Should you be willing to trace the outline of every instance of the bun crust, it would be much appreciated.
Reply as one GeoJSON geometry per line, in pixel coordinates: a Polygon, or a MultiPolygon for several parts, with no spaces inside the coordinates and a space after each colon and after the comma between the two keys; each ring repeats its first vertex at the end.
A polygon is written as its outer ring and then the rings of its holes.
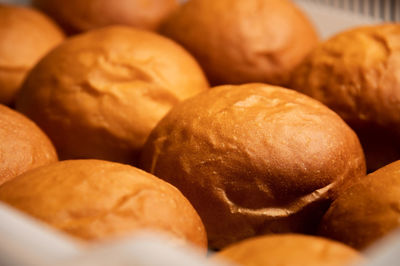
{"type": "Polygon", "coordinates": [[[397,161],[374,172],[350,186],[342,195],[335,200],[323,218],[320,229],[320,234],[327,237],[343,242],[357,249],[364,249],[400,226],[400,161],[397,161]]]}
{"type": "Polygon", "coordinates": [[[338,266],[349,265],[361,259],[361,255],[355,250],[341,243],[318,237],[292,234],[286,234],[282,235],[272,235],[248,239],[228,247],[217,254],[214,258],[227,259],[240,265],[246,266],[255,265],[269,265],[290,266],[297,265],[318,266],[322,265],[331,266],[338,266]]]}
{"type": "Polygon", "coordinates": [[[37,218],[56,228],[81,239],[89,241],[100,241],[119,236],[123,236],[140,229],[151,229],[168,233],[180,242],[189,242],[204,248],[207,241],[204,227],[198,215],[189,202],[176,188],[157,178],[134,167],[105,161],[93,160],[70,160],[49,165],[26,173],[0,187],[0,200],[37,218]]]}
{"type": "Polygon", "coordinates": [[[31,118],[50,136],[62,159],[87,158],[94,158],[129,163],[135,162],[145,140],[152,129],[157,123],[175,104],[208,88],[208,84],[198,64],[188,53],[175,43],[156,34],[122,26],[114,26],[93,31],[71,38],[51,52],[31,71],[22,88],[16,103],[17,109],[31,118]]]}
{"type": "Polygon", "coordinates": [[[0,185],[25,172],[43,165],[49,164],[58,160],[55,149],[48,138],[37,125],[21,114],[5,106],[0,104],[0,185]]]}
{"type": "Polygon", "coordinates": [[[156,30],[164,19],[173,11],[178,7],[178,0],[84,0],[86,1],[78,0],[33,0],[33,4],[37,7],[50,15],[66,29],[69,33],[77,33],[115,24],[125,25],[150,30],[156,30]]]}
{"type": "Polygon", "coordinates": [[[292,80],[292,88],[319,100],[338,113],[344,120],[350,124],[360,137],[367,156],[367,165],[370,170],[375,170],[382,166],[400,158],[400,144],[398,140],[400,135],[400,52],[400,24],[386,24],[358,28],[341,33],[322,44],[300,65],[293,75],[292,80]]]}
{"type": "Polygon", "coordinates": [[[363,152],[356,135],[336,114],[318,102],[308,97],[287,89],[261,84],[248,84],[240,86],[220,86],[187,100],[174,108],[157,126],[152,132],[146,143],[142,158],[143,168],[179,188],[195,207],[205,223],[211,247],[220,248],[238,240],[255,235],[276,232],[308,232],[314,229],[326,206],[339,188],[343,181],[365,175],[365,164],[363,152]]]}
{"type": "Polygon", "coordinates": [[[64,35],[57,25],[51,20],[40,12],[33,9],[0,4],[0,103],[8,105],[13,103],[15,96],[27,73],[37,62],[42,57],[49,51],[64,40],[64,35]]]}
{"type": "Polygon", "coordinates": [[[285,0],[278,1],[273,0],[234,1],[230,0],[190,0],[168,18],[161,28],[162,33],[180,43],[195,56],[202,66],[213,85],[232,84],[241,84],[251,82],[263,82],[278,85],[284,85],[288,82],[291,70],[317,45],[318,37],[312,25],[305,16],[292,2],[285,0]]]}

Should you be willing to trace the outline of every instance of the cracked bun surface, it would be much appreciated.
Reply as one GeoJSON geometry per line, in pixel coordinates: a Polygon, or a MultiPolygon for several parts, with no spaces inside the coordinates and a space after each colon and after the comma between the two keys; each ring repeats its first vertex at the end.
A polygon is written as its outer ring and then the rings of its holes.
{"type": "Polygon", "coordinates": [[[400,227],[400,161],[396,161],[378,170],[353,184],[340,196],[334,201],[326,214],[325,214],[320,227],[320,234],[327,237],[340,241],[358,249],[363,249],[367,247],[396,229],[400,227]]]}
{"type": "Polygon", "coordinates": [[[356,262],[362,260],[362,256],[355,250],[341,243],[319,237],[293,234],[283,234],[281,235],[273,235],[251,238],[232,245],[219,252],[214,258],[229,260],[243,266],[268,265],[291,266],[295,265],[314,266],[336,266],[351,265],[356,262]]]}
{"type": "Polygon", "coordinates": [[[37,7],[50,15],[70,33],[77,33],[115,24],[124,25],[150,30],[156,30],[164,19],[173,11],[178,7],[178,0],[85,0],[33,0],[33,4],[37,7]]]}
{"type": "Polygon", "coordinates": [[[287,85],[291,72],[318,43],[318,37],[312,25],[305,15],[289,0],[245,0],[191,0],[184,4],[165,21],[160,29],[162,33],[180,43],[195,56],[205,71],[212,85],[235,84],[241,84],[251,82],[263,82],[278,85],[287,85]]]}
{"type": "Polygon", "coordinates": [[[122,26],[112,26],[82,34],[69,39],[46,56],[29,74],[16,101],[16,108],[36,122],[48,135],[55,145],[61,159],[92,158],[128,163],[134,163],[149,133],[157,123],[175,104],[208,88],[207,80],[197,63],[183,48],[171,41],[157,34],[122,26]]]}
{"type": "Polygon", "coordinates": [[[57,161],[58,159],[54,146],[49,139],[37,125],[21,114],[5,106],[0,104],[0,185],[25,172],[43,165],[49,164],[57,161]]]}
{"type": "Polygon", "coordinates": [[[296,70],[293,75],[291,84],[292,88],[319,100],[339,114],[358,134],[366,154],[367,165],[369,170],[374,170],[396,160],[400,159],[400,70],[400,24],[384,24],[357,28],[338,34],[315,49],[310,55],[296,70]]]}
{"type": "Polygon", "coordinates": [[[340,189],[344,181],[365,175],[365,162],[363,152],[357,137],[338,115],[317,101],[292,90],[263,84],[248,84],[240,86],[220,86],[185,101],[175,107],[157,126],[152,132],[145,145],[142,156],[142,168],[174,185],[188,198],[201,216],[207,230],[210,247],[221,248],[229,244],[254,235],[279,232],[309,232],[314,230],[326,206],[340,189]]]}
{"type": "Polygon", "coordinates": [[[60,28],[49,18],[40,12],[34,9],[15,6],[10,5],[0,4],[0,104],[11,105],[14,101],[16,95],[26,75],[33,66],[48,52],[63,41],[65,37],[60,28]]]}
{"type": "Polygon", "coordinates": [[[200,218],[187,199],[173,186],[147,173],[129,165],[97,160],[70,160],[56,163],[30,171],[16,178],[0,187],[0,200],[47,223],[56,228],[78,238],[89,241],[101,241],[115,237],[128,235],[136,230],[145,229],[160,231],[172,235],[174,244],[191,243],[203,248],[207,246],[207,240],[205,230],[200,218]]]}

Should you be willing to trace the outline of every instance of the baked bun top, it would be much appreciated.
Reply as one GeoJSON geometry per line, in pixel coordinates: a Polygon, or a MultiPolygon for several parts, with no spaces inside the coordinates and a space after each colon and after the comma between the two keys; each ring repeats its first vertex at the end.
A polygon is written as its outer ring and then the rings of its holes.
{"type": "Polygon", "coordinates": [[[365,162],[363,152],[357,137],[338,115],[317,101],[291,90],[263,84],[249,84],[240,86],[221,86],[195,96],[174,107],[152,132],[145,145],[142,156],[142,168],[178,187],[194,206],[202,218],[207,230],[211,247],[219,248],[236,241],[253,235],[277,231],[305,231],[316,225],[321,208],[320,203],[332,197],[335,190],[339,189],[343,181],[365,175],[365,162]],[[310,207],[319,206],[314,213],[305,214],[310,207]]]}
{"type": "Polygon", "coordinates": [[[28,71],[49,51],[64,40],[64,34],[56,24],[49,18],[40,12],[34,9],[22,7],[0,4],[0,104],[12,104],[15,96],[20,86],[28,71]]]}
{"type": "Polygon", "coordinates": [[[369,171],[374,171],[383,166],[396,160],[400,159],[400,70],[400,24],[383,24],[356,28],[338,34],[320,45],[310,55],[294,72],[291,83],[292,88],[308,95],[322,102],[339,114],[357,133],[365,150],[369,171]]]}
{"type": "Polygon", "coordinates": [[[36,124],[21,114],[5,106],[0,104],[0,185],[25,172],[43,165],[49,164],[58,160],[56,152],[54,147],[48,138],[36,124]]]}
{"type": "Polygon", "coordinates": [[[168,18],[161,28],[162,33],[180,43],[193,54],[203,67],[212,85],[235,84],[241,84],[251,82],[263,82],[278,85],[286,84],[293,68],[298,65],[305,56],[317,45],[318,37],[312,25],[306,17],[290,0],[260,0],[242,1],[222,0],[191,0],[184,4],[168,18]]]}
{"type": "Polygon", "coordinates": [[[115,24],[125,25],[150,30],[156,30],[164,19],[173,11],[178,7],[178,0],[84,0],[86,1],[78,0],[33,0],[33,4],[37,7],[50,15],[66,29],[70,33],[77,33],[115,24]]]}
{"type": "Polygon", "coordinates": [[[140,229],[147,229],[159,231],[170,234],[178,242],[189,242],[204,248],[207,241],[204,227],[197,213],[183,195],[173,186],[145,172],[131,166],[111,162],[96,160],[71,160],[56,163],[30,171],[16,178],[0,187],[0,200],[45,222],[56,228],[81,239],[91,241],[100,241],[119,236],[123,236],[140,229]]]}
{"type": "Polygon", "coordinates": [[[299,67],[292,76],[292,88],[319,100],[337,112],[341,117],[352,125],[358,125],[371,124],[383,126],[400,133],[400,80],[400,24],[384,24],[357,28],[338,34],[320,45],[310,55],[299,67]]]}
{"type": "Polygon", "coordinates": [[[281,235],[274,235],[252,238],[232,245],[218,253],[214,258],[229,260],[240,265],[246,266],[255,265],[269,265],[290,266],[297,265],[318,266],[322,265],[331,266],[339,266],[348,265],[362,259],[361,255],[355,250],[341,243],[319,237],[293,234],[285,234],[281,235]]]}
{"type": "Polygon", "coordinates": [[[177,103],[208,88],[208,83],[196,61],[181,47],[168,39],[153,33],[122,26],[112,26],[82,34],[69,39],[50,53],[31,71],[22,88],[16,103],[17,109],[33,119],[50,136],[62,159],[81,158],[93,158],[130,163],[134,162],[148,135],[157,122],[177,103]]]}
{"type": "Polygon", "coordinates": [[[391,232],[400,226],[400,161],[396,161],[372,173],[355,183],[346,190],[332,204],[322,221],[320,229],[320,234],[345,243],[357,249],[364,249],[391,232]]]}

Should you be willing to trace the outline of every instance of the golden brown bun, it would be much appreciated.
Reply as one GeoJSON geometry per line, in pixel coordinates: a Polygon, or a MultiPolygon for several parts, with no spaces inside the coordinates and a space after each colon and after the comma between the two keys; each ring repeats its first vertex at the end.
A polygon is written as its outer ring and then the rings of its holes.
{"type": "Polygon", "coordinates": [[[173,11],[178,7],[178,0],[83,0],[33,0],[34,5],[50,15],[64,27],[69,33],[77,33],[114,24],[126,25],[149,30],[156,30],[164,19],[173,11]]]}
{"type": "Polygon", "coordinates": [[[291,2],[287,0],[247,0],[243,1],[221,0],[190,0],[169,17],[161,28],[161,32],[167,36],[179,42],[195,56],[202,66],[213,85],[230,84],[239,84],[251,82],[262,82],[279,85],[287,84],[291,70],[317,45],[318,37],[311,24],[301,11],[291,2]]]}
{"type": "Polygon", "coordinates": [[[201,69],[192,57],[183,49],[172,41],[156,34],[122,26],[114,26],[96,30],[71,38],[47,55],[29,74],[22,88],[16,103],[17,109],[33,119],[50,137],[58,150],[61,159],[84,158],[95,158],[130,163],[134,162],[151,130],[173,105],[208,88],[208,84],[201,69]]]}
{"type": "Polygon", "coordinates": [[[382,168],[360,180],[344,191],[342,195],[335,200],[324,217],[320,229],[320,234],[345,243],[357,249],[363,249],[400,226],[400,160],[393,163],[382,168]]]}
{"type": "Polygon", "coordinates": [[[0,187],[0,200],[5,202],[67,233],[79,238],[90,241],[98,241],[127,234],[140,229],[151,229],[169,233],[180,241],[191,242],[204,248],[207,241],[204,227],[198,215],[189,202],[176,188],[161,180],[145,172],[131,166],[99,160],[71,160],[56,163],[30,171],[16,178],[0,187]]]}
{"type": "Polygon", "coordinates": [[[259,234],[290,231],[303,232],[312,231],[316,226],[332,196],[330,193],[337,189],[342,181],[365,175],[365,164],[363,152],[356,135],[336,114],[315,100],[291,90],[262,84],[248,84],[240,86],[220,86],[187,100],[174,108],[157,126],[152,132],[143,150],[142,162],[144,169],[174,185],[189,199],[201,216],[206,227],[211,247],[220,248],[236,241],[259,234]]]}
{"type": "Polygon", "coordinates": [[[358,28],[341,33],[322,44],[307,58],[295,72],[292,79],[292,87],[295,89],[319,100],[338,113],[345,121],[349,123],[360,136],[363,146],[366,151],[367,165],[369,170],[375,170],[384,165],[400,158],[400,71],[400,24],[388,24],[384,25],[372,26],[358,28]]]}
{"type": "Polygon", "coordinates": [[[285,234],[281,235],[272,235],[253,238],[231,245],[217,254],[212,258],[224,260],[229,260],[239,265],[246,266],[264,266],[268,265],[291,266],[341,266],[348,265],[362,259],[361,255],[355,250],[338,242],[333,241],[319,237],[293,234],[285,234]]]}
{"type": "Polygon", "coordinates": [[[63,41],[64,35],[60,29],[47,17],[38,11],[28,8],[0,4],[0,104],[12,104],[16,94],[28,71],[36,64],[38,60],[54,47],[63,41]]]}
{"type": "Polygon", "coordinates": [[[31,169],[57,161],[57,155],[54,147],[48,138],[37,125],[21,114],[5,106],[0,104],[0,185],[17,176],[31,169]]]}

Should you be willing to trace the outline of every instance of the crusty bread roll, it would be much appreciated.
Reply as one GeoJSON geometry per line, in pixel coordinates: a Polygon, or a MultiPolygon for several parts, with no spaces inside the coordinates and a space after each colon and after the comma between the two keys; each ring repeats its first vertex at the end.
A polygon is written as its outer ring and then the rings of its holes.
{"type": "Polygon", "coordinates": [[[274,235],[251,238],[232,245],[218,253],[212,258],[224,260],[230,260],[238,265],[247,266],[261,266],[265,265],[294,266],[294,265],[301,266],[339,266],[350,265],[355,262],[362,260],[362,256],[355,250],[341,243],[319,237],[293,234],[285,234],[281,235],[274,235]]]}
{"type": "Polygon", "coordinates": [[[153,33],[122,26],[113,26],[92,31],[69,39],[50,53],[32,70],[22,88],[16,103],[17,109],[33,119],[50,137],[58,150],[61,159],[87,158],[103,159],[128,163],[134,163],[149,133],[156,124],[169,110],[175,104],[208,88],[208,84],[202,71],[194,59],[183,49],[172,41],[153,33]]]}
{"type": "Polygon", "coordinates": [[[359,136],[366,154],[368,170],[375,170],[382,166],[394,161],[400,159],[400,30],[400,24],[387,24],[357,28],[341,33],[320,45],[299,67],[293,75],[291,87],[319,100],[338,113],[356,132],[359,136]]]}
{"type": "Polygon", "coordinates": [[[233,84],[241,84],[251,82],[264,82],[279,85],[285,85],[289,79],[290,73],[316,45],[318,40],[315,30],[303,13],[291,2],[287,0],[247,0],[243,1],[221,0],[190,0],[168,18],[161,28],[162,33],[180,43],[194,55],[203,67],[212,85],[233,84]]]}
{"type": "Polygon", "coordinates": [[[178,0],[83,0],[33,0],[33,4],[37,7],[50,15],[65,28],[68,33],[77,33],[115,24],[126,25],[149,30],[156,30],[164,19],[173,11],[178,7],[178,0]]]}
{"type": "Polygon", "coordinates": [[[302,232],[310,232],[315,228],[326,206],[345,180],[365,175],[365,163],[362,149],[355,133],[332,111],[313,99],[291,90],[262,84],[249,84],[240,86],[223,86],[215,88],[185,101],[174,108],[157,126],[152,132],[145,145],[142,158],[142,168],[175,185],[189,199],[201,216],[206,227],[211,247],[220,248],[244,238],[264,233],[293,231],[302,232]]]}
{"type": "Polygon", "coordinates": [[[0,104],[5,104],[9,105],[13,103],[16,94],[20,86],[28,71],[36,64],[38,60],[54,47],[63,41],[64,35],[60,29],[48,17],[33,9],[1,4],[0,5],[0,104]]]}
{"type": "Polygon", "coordinates": [[[49,164],[58,160],[56,152],[54,147],[46,135],[42,132],[40,128],[30,120],[21,114],[5,106],[0,104],[0,185],[25,172],[43,165],[49,164]]]}
{"type": "Polygon", "coordinates": [[[128,234],[140,229],[149,229],[169,233],[178,243],[189,242],[204,248],[207,243],[204,227],[198,215],[189,202],[176,188],[157,178],[134,167],[117,163],[97,160],[70,160],[56,163],[30,171],[16,178],[0,187],[0,200],[45,222],[56,228],[81,239],[89,241],[100,241],[128,234]]]}
{"type": "Polygon", "coordinates": [[[400,227],[400,160],[393,163],[382,168],[353,184],[339,197],[333,203],[323,218],[320,228],[320,234],[327,237],[341,241],[357,249],[364,249],[395,229],[400,227]]]}

